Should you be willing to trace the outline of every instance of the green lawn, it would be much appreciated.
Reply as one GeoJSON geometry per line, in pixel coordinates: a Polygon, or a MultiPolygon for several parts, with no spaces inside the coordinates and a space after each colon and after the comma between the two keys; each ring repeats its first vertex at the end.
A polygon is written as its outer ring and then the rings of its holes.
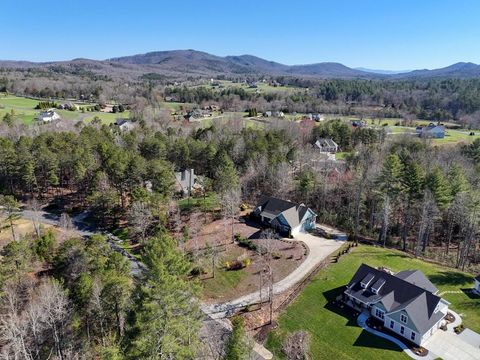
{"type": "Polygon", "coordinates": [[[288,333],[303,329],[308,331],[311,336],[311,350],[313,359],[366,359],[370,360],[391,359],[409,359],[396,346],[389,342],[374,336],[360,329],[353,320],[341,314],[338,309],[327,306],[327,299],[333,299],[340,293],[362,262],[374,266],[385,266],[394,271],[409,269],[418,269],[424,272],[440,291],[459,291],[459,294],[446,294],[441,296],[451,303],[451,308],[464,316],[464,325],[476,331],[480,331],[480,298],[465,294],[461,289],[473,288],[473,276],[455,270],[447,269],[412,258],[398,251],[390,250],[369,246],[360,246],[341,258],[339,263],[330,265],[327,269],[321,271],[305,289],[301,295],[293,302],[279,318],[279,328],[270,334],[267,343],[267,348],[274,352],[277,358],[283,359],[281,352],[281,345],[288,333]]]}
{"type": "MultiPolygon", "coordinates": [[[[222,267],[216,269],[214,280],[213,278],[206,279],[202,281],[203,289],[203,293],[204,297],[208,299],[212,298],[217,299],[217,301],[222,299],[222,296],[227,296],[236,291],[238,285],[244,277],[245,278],[248,274],[244,269],[240,270],[230,271],[227,270],[222,267]]],[[[211,272],[210,268],[206,268],[209,273],[211,272]]]]}
{"type": "Polygon", "coordinates": [[[209,211],[213,210],[218,207],[218,200],[217,195],[213,192],[209,192],[204,199],[204,197],[197,197],[185,198],[178,200],[177,204],[181,210],[190,210],[194,208],[204,208],[209,211]]]}
{"type": "Polygon", "coordinates": [[[338,160],[344,160],[348,157],[347,156],[351,154],[351,152],[337,152],[335,155],[335,159],[338,160]]]}
{"type": "MultiPolygon", "coordinates": [[[[35,108],[40,101],[31,99],[9,95],[0,94],[0,120],[8,112],[14,111],[15,114],[19,120],[26,124],[32,124],[40,111],[35,109],[35,108]]],[[[103,123],[108,124],[112,123],[118,118],[129,118],[129,112],[127,111],[120,113],[88,112],[83,113],[80,111],[56,110],[56,111],[61,117],[63,119],[71,121],[79,121],[84,120],[85,122],[89,122],[96,116],[102,119],[103,123]]],[[[77,104],[80,106],[88,106],[88,104],[77,104]]]]}
{"type": "MultiPolygon", "coordinates": [[[[444,139],[432,139],[432,144],[453,144],[461,142],[467,143],[472,142],[476,139],[480,138],[480,131],[473,131],[476,135],[470,135],[470,131],[466,130],[457,130],[447,129],[444,139]]],[[[392,134],[401,134],[406,133],[410,134],[415,133],[415,128],[411,127],[399,126],[389,126],[388,129],[392,134]]]]}

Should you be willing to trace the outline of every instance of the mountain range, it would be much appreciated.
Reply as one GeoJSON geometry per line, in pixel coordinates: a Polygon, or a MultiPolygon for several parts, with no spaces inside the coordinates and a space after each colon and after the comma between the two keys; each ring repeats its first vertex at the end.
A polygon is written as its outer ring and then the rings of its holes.
{"type": "Polygon", "coordinates": [[[6,69],[20,69],[41,68],[60,71],[81,70],[92,72],[101,75],[129,75],[133,78],[153,74],[176,77],[188,75],[205,76],[227,75],[232,76],[253,76],[266,75],[323,78],[352,78],[375,79],[444,78],[475,78],[480,77],[480,65],[472,63],[461,62],[442,68],[430,70],[426,69],[409,71],[394,72],[382,70],[371,70],[364,68],[350,68],[342,64],[333,62],[322,62],[313,64],[295,65],[287,65],[267,60],[251,55],[229,56],[222,57],[195,50],[173,50],[171,51],[159,51],[102,60],[78,59],[67,61],[37,63],[25,61],[0,61],[0,67],[6,69]]]}

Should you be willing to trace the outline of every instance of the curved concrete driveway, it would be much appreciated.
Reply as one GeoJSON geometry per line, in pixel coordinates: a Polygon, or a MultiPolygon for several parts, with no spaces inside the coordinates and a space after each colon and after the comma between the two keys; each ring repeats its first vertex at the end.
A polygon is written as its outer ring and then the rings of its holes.
{"type": "MultiPolygon", "coordinates": [[[[307,257],[301,265],[286,277],[273,285],[273,290],[274,294],[279,294],[289,289],[305,278],[318,264],[341,246],[345,242],[340,240],[331,240],[305,233],[301,233],[296,236],[295,240],[304,242],[309,249],[309,253],[307,257]]],[[[237,308],[260,302],[260,290],[228,302],[217,304],[203,305],[203,310],[213,318],[217,319],[226,317],[237,308]]],[[[267,295],[268,289],[264,288],[262,293],[267,295]]]]}

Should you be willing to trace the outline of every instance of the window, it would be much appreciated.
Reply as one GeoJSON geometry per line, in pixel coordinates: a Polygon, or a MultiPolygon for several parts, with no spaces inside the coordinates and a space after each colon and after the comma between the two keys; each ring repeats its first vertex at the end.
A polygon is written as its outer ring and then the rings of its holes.
{"type": "Polygon", "coordinates": [[[385,315],[384,311],[381,310],[377,308],[375,310],[375,315],[376,317],[382,319],[383,321],[384,317],[384,313],[385,315]]]}
{"type": "Polygon", "coordinates": [[[405,330],[404,326],[401,326],[400,328],[400,332],[403,336],[405,331],[405,330]]]}
{"type": "Polygon", "coordinates": [[[411,335],[410,337],[412,341],[414,341],[416,336],[415,331],[414,333],[412,330],[411,335]]]}
{"type": "Polygon", "coordinates": [[[394,322],[392,319],[390,322],[390,328],[393,329],[394,327],[394,322]]]}
{"type": "Polygon", "coordinates": [[[400,321],[406,324],[408,319],[406,315],[402,314],[401,313],[400,320],[400,321]]]}

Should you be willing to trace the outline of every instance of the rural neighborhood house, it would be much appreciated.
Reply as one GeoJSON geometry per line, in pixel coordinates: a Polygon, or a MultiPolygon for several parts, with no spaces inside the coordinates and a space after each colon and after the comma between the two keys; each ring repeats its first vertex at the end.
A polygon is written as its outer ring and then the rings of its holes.
{"type": "Polygon", "coordinates": [[[45,111],[41,112],[37,118],[38,121],[43,122],[45,123],[50,122],[57,120],[60,120],[61,118],[59,114],[52,110],[47,110],[49,111],[45,111]]]}
{"type": "Polygon", "coordinates": [[[373,268],[363,263],[355,274],[344,292],[346,304],[359,311],[367,313],[383,322],[385,327],[416,344],[421,345],[444,323],[442,321],[447,314],[449,303],[436,295],[438,290],[425,276],[422,272],[413,270],[402,271],[396,274],[392,274],[386,271],[373,268]]]}
{"type": "Polygon", "coordinates": [[[316,213],[302,203],[300,204],[268,196],[263,196],[253,211],[254,216],[257,217],[262,224],[269,226],[276,230],[282,234],[288,235],[293,237],[300,232],[315,229],[316,213]]]}

